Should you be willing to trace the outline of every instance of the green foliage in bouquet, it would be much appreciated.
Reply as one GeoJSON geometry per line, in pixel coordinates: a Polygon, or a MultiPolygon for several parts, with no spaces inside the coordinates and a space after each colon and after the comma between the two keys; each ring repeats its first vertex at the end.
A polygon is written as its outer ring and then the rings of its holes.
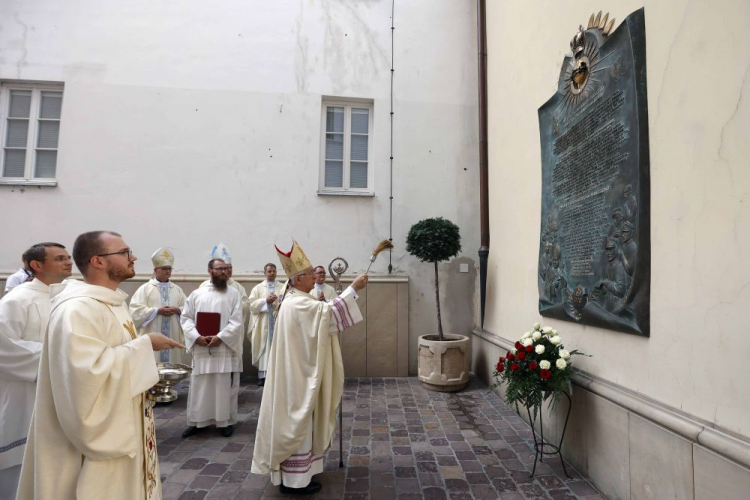
{"type": "Polygon", "coordinates": [[[535,417],[543,402],[550,400],[550,404],[556,404],[564,391],[572,392],[572,385],[570,379],[572,374],[571,367],[573,356],[585,354],[577,350],[568,351],[564,349],[561,337],[549,326],[542,327],[536,322],[531,332],[527,332],[515,343],[515,347],[504,357],[500,357],[493,375],[496,381],[493,389],[506,382],[505,401],[517,408],[519,403],[532,410],[535,417]]]}

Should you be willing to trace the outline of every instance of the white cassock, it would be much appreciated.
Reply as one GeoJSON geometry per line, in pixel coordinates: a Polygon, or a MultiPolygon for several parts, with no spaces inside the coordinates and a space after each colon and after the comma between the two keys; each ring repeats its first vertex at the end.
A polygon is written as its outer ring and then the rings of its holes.
{"type": "Polygon", "coordinates": [[[268,364],[268,355],[273,337],[273,333],[275,325],[275,319],[272,313],[278,303],[278,298],[270,309],[266,299],[272,293],[279,295],[283,287],[282,283],[278,281],[270,282],[266,280],[254,287],[249,296],[250,311],[252,315],[250,338],[252,349],[252,363],[259,369],[259,378],[265,378],[268,364]]]}
{"type": "Polygon", "coordinates": [[[232,286],[223,291],[217,290],[212,284],[201,287],[191,293],[186,302],[181,317],[181,323],[184,333],[186,346],[192,355],[192,370],[187,405],[187,425],[202,428],[213,424],[220,427],[236,424],[238,409],[239,377],[242,370],[242,350],[243,346],[242,305],[240,294],[232,286]],[[198,312],[219,312],[221,316],[219,338],[223,341],[220,345],[209,348],[195,343],[200,335],[196,329],[195,324],[198,312]]]}
{"type": "Polygon", "coordinates": [[[159,378],[149,336],[138,337],[126,304],[127,293],[77,281],[50,286],[51,310],[47,334],[43,342],[37,386],[36,404],[30,427],[17,498],[45,500],[67,499],[88,500],[157,500],[161,498],[161,490],[152,406],[145,396],[146,391],[157,383],[159,378]]]}
{"type": "Polygon", "coordinates": [[[322,284],[322,285],[315,283],[314,288],[310,292],[311,296],[316,299],[318,299],[319,293],[322,291],[324,295],[324,301],[330,301],[337,296],[335,289],[331,286],[325,283],[322,284]]]}
{"type": "Polygon", "coordinates": [[[323,453],[330,446],[336,424],[336,410],[343,392],[344,378],[343,365],[337,333],[361,321],[362,316],[356,303],[357,293],[350,287],[330,302],[317,301],[309,294],[292,288],[287,293],[279,310],[276,322],[275,339],[271,347],[268,373],[260,410],[251,471],[257,474],[269,474],[274,485],[282,484],[292,488],[302,488],[310,483],[312,476],[323,471],[323,453]]]}
{"type": "Polygon", "coordinates": [[[43,338],[46,330],[50,312],[49,287],[41,281],[35,279],[17,286],[0,301],[0,496],[0,500],[14,499],[20,473],[26,441],[35,401],[36,383],[43,338]]]}
{"type": "MultiPolygon", "coordinates": [[[[228,286],[237,290],[240,295],[242,304],[242,315],[243,333],[248,332],[250,316],[250,304],[247,293],[243,285],[231,278],[227,282],[228,286]]],[[[199,287],[205,287],[212,286],[211,280],[205,280],[199,287]]]]}
{"type": "MultiPolygon", "coordinates": [[[[180,322],[179,315],[165,316],[156,314],[159,308],[165,306],[170,306],[182,309],[186,301],[186,297],[182,289],[171,281],[161,282],[153,278],[140,287],[133,295],[130,302],[130,313],[136,326],[139,330],[139,335],[154,332],[159,332],[181,344],[184,344],[184,338],[180,322]]],[[[187,361],[184,349],[171,349],[155,352],[155,357],[157,362],[183,363],[187,361]]]]}

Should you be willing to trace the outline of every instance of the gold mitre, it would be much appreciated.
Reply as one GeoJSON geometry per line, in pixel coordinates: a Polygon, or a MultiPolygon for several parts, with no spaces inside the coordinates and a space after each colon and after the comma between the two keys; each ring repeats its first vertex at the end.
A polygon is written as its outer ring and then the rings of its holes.
{"type": "Polygon", "coordinates": [[[313,266],[303,250],[295,240],[293,240],[292,248],[288,253],[281,251],[276,245],[275,248],[286,275],[289,278],[313,266]]]}
{"type": "Polygon", "coordinates": [[[172,266],[174,262],[174,255],[170,250],[165,247],[161,247],[154,252],[151,258],[154,268],[172,266]]]}

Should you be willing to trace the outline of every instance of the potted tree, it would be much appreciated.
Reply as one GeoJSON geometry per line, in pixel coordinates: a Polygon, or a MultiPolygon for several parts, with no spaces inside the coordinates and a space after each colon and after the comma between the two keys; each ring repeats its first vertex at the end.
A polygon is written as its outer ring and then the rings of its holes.
{"type": "Polygon", "coordinates": [[[418,353],[418,372],[420,381],[427,389],[444,392],[452,392],[460,390],[469,382],[469,337],[467,336],[443,332],[440,301],[438,263],[456,256],[461,251],[459,228],[449,220],[440,217],[425,219],[413,225],[408,232],[406,250],[421,261],[434,263],[435,273],[435,287],[438,333],[419,336],[418,353]]]}

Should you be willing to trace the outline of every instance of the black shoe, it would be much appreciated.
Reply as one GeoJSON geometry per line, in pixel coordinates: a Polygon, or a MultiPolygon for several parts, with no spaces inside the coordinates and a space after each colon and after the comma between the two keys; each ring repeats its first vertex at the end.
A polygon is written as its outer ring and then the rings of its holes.
{"type": "Polygon", "coordinates": [[[265,378],[259,378],[257,382],[257,386],[264,386],[265,382],[265,378]]]}
{"type": "Polygon", "coordinates": [[[221,435],[224,437],[229,437],[233,435],[233,425],[228,425],[228,426],[221,428],[221,435]]]}
{"type": "Polygon", "coordinates": [[[197,427],[195,426],[189,426],[182,434],[182,438],[187,438],[195,434],[199,431],[197,427]]]}
{"type": "Polygon", "coordinates": [[[302,488],[290,488],[280,484],[280,493],[284,494],[299,495],[309,495],[317,493],[321,488],[321,484],[312,480],[306,487],[302,488]]]}

